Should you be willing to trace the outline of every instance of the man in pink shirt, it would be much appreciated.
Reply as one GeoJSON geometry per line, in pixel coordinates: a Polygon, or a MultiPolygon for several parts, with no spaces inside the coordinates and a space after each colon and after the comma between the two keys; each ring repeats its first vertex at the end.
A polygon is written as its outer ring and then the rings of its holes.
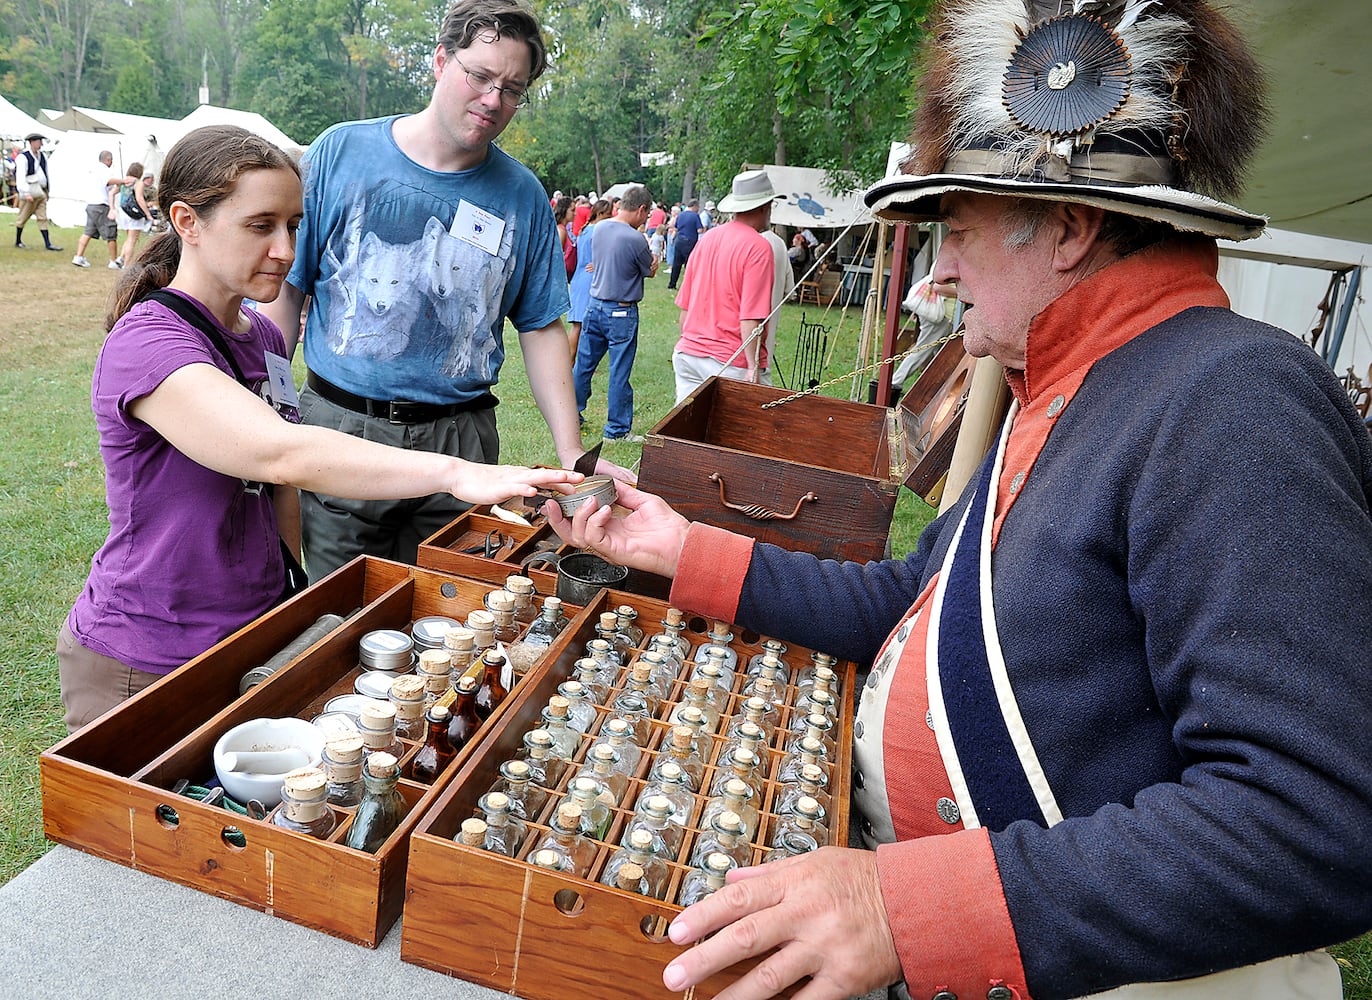
{"type": "Polygon", "coordinates": [[[774,263],[771,247],[761,233],[769,225],[773,201],[785,199],[775,193],[765,170],[748,170],[734,177],[731,193],[720,201],[719,210],[734,213],[733,220],[706,233],[690,258],[676,302],[681,309],[681,335],[673,354],[677,403],[714,374],[761,384],[771,384],[762,325],[771,312],[774,263]]]}

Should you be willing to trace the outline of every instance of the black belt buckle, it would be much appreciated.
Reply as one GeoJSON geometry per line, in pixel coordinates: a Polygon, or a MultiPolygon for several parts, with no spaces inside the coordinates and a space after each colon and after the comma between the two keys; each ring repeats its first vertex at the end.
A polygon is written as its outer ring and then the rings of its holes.
{"type": "Polygon", "coordinates": [[[387,403],[385,417],[392,424],[414,424],[423,422],[428,419],[428,413],[432,409],[431,404],[405,400],[394,400],[387,403]]]}

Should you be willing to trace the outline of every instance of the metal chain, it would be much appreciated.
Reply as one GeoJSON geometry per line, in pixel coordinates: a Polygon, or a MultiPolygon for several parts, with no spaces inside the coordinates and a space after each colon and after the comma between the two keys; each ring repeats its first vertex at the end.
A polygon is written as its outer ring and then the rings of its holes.
{"type": "Polygon", "coordinates": [[[782,398],[761,404],[760,409],[767,409],[779,406],[807,396],[816,394],[826,388],[867,372],[876,370],[886,365],[896,364],[917,351],[940,347],[961,337],[962,333],[960,329],[928,344],[916,346],[907,351],[829,379],[811,388],[794,392],[782,398]]]}

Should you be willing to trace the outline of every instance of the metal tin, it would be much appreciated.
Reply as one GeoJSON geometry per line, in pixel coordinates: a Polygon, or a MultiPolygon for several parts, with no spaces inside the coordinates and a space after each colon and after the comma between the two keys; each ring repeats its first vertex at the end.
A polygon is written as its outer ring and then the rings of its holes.
{"type": "MultiPolygon", "coordinates": [[[[340,695],[330,699],[324,706],[323,715],[340,714],[347,716],[355,721],[360,718],[361,710],[368,697],[353,693],[340,695]]],[[[313,721],[318,725],[319,718],[313,721]]]]}
{"type": "Polygon", "coordinates": [[[377,670],[362,673],[354,682],[354,689],[356,693],[365,697],[382,701],[388,701],[391,683],[399,674],[389,671],[377,670]]]}
{"type": "MultiPolygon", "coordinates": [[[[311,720],[314,725],[325,732],[327,739],[333,739],[340,736],[358,733],[357,720],[360,714],[360,709],[340,709],[332,711],[325,711],[311,720]]],[[[354,694],[341,696],[330,701],[329,705],[349,699],[360,701],[362,696],[354,694]]]]}
{"type": "Polygon", "coordinates": [[[370,632],[363,636],[359,645],[359,659],[363,666],[374,669],[398,671],[410,669],[412,665],[414,644],[412,637],[402,631],[391,629],[382,629],[370,632]]]}
{"type": "Polygon", "coordinates": [[[451,627],[456,627],[461,624],[454,619],[444,616],[435,615],[422,618],[415,621],[411,629],[414,647],[418,650],[443,648],[445,631],[451,627]]]}
{"type": "Polygon", "coordinates": [[[612,505],[618,497],[614,481],[610,476],[597,476],[589,476],[576,486],[570,494],[559,494],[554,497],[564,516],[569,517],[581,506],[594,496],[600,507],[612,505]]]}

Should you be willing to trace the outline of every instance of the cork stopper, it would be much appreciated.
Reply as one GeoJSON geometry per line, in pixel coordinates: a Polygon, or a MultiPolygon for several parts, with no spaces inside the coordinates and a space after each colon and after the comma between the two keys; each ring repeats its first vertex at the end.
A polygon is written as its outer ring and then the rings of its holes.
{"type": "Polygon", "coordinates": [[[470,651],[474,649],[475,641],[475,634],[471,629],[463,627],[450,627],[445,631],[444,640],[445,648],[455,651],[470,651]]]}
{"type": "Polygon", "coordinates": [[[636,891],[639,887],[644,876],[644,869],[639,864],[632,862],[625,862],[616,873],[616,880],[619,888],[628,891],[636,891]]]}
{"type": "Polygon", "coordinates": [[[803,754],[819,754],[823,748],[823,743],[819,738],[808,735],[801,740],[800,749],[803,754]]]}
{"type": "Polygon", "coordinates": [[[501,812],[507,811],[510,807],[510,801],[508,796],[500,792],[490,792],[482,797],[482,807],[490,811],[501,812]]]}
{"type": "Polygon", "coordinates": [[[691,681],[689,685],[689,690],[692,695],[697,697],[704,698],[708,695],[714,683],[707,677],[697,675],[691,681]]]}
{"type": "Polygon", "coordinates": [[[746,700],[744,707],[746,713],[760,715],[765,714],[768,706],[768,701],[764,698],[755,694],[746,700]]]}
{"type": "Polygon", "coordinates": [[[283,789],[296,799],[310,799],[321,797],[324,793],[326,782],[325,774],[320,769],[313,767],[306,767],[290,771],[283,778],[283,789]]]}
{"type": "Polygon", "coordinates": [[[604,639],[597,638],[589,641],[586,646],[593,656],[597,654],[608,655],[611,653],[612,647],[610,642],[604,639]]]}
{"type": "Polygon", "coordinates": [[[802,766],[800,770],[800,777],[803,782],[819,785],[824,777],[824,771],[818,764],[808,763],[802,766]]]}
{"type": "Polygon", "coordinates": [[[768,638],[761,641],[761,646],[766,652],[779,657],[787,650],[787,646],[779,640],[772,638],[768,638]]]}
{"type": "Polygon", "coordinates": [[[425,681],[421,677],[411,674],[406,674],[396,678],[391,682],[390,694],[393,699],[405,702],[422,701],[425,691],[425,681]]]}
{"type": "Polygon", "coordinates": [[[681,767],[674,762],[669,761],[663,764],[660,769],[660,776],[664,779],[671,782],[675,782],[680,780],[683,774],[681,767]]]}
{"type": "Polygon", "coordinates": [[[631,672],[632,680],[637,683],[647,683],[651,680],[652,674],[652,668],[650,664],[645,663],[641,658],[634,663],[631,672]]]}
{"type": "Polygon", "coordinates": [[[836,678],[835,672],[829,667],[825,666],[815,668],[813,672],[814,686],[815,690],[829,691],[832,687],[836,678]]]}
{"type": "Polygon", "coordinates": [[[530,779],[530,770],[529,766],[525,761],[519,760],[512,760],[506,762],[501,769],[508,779],[519,781],[524,781],[530,779]]]}
{"type": "Polygon", "coordinates": [[[580,681],[574,680],[569,680],[559,685],[559,693],[569,701],[585,697],[585,688],[580,681]]]}
{"type": "Polygon", "coordinates": [[[666,612],[663,624],[669,627],[674,628],[681,627],[684,622],[684,613],[679,609],[673,607],[669,607],[666,612]]]}
{"type": "Polygon", "coordinates": [[[656,650],[649,650],[640,654],[639,661],[649,664],[651,668],[656,669],[665,666],[666,660],[662,653],[656,650]]]}
{"type": "Polygon", "coordinates": [[[716,826],[722,831],[730,833],[742,833],[744,829],[743,823],[739,814],[732,810],[725,810],[718,815],[715,821],[716,826]]]}
{"type": "Polygon", "coordinates": [[[489,593],[486,598],[486,604],[493,616],[493,622],[497,616],[506,614],[513,615],[515,611],[516,601],[514,594],[503,590],[496,590],[489,593]]]}
{"type": "Polygon", "coordinates": [[[598,786],[595,780],[588,776],[582,776],[574,779],[570,786],[572,791],[585,796],[594,797],[598,789],[598,786]]]}
{"type": "Polygon", "coordinates": [[[730,779],[725,783],[724,790],[726,795],[730,797],[741,798],[746,798],[750,790],[748,784],[739,778],[735,777],[730,779]]]}
{"type": "Polygon", "coordinates": [[[769,652],[763,655],[762,665],[764,669],[774,672],[780,669],[780,660],[774,653],[769,652]]]}
{"type": "Polygon", "coordinates": [[[550,849],[543,849],[536,852],[533,856],[532,860],[534,864],[540,867],[551,869],[558,869],[560,866],[560,856],[557,851],[550,849]]]}
{"type": "Polygon", "coordinates": [[[623,621],[632,621],[636,619],[638,615],[637,611],[628,605],[621,605],[616,607],[615,612],[618,620],[623,621]]]}
{"type": "Polygon", "coordinates": [[[331,760],[340,764],[353,764],[361,761],[364,744],[363,738],[357,734],[348,734],[337,737],[326,742],[325,751],[331,760]]]}
{"type": "Polygon", "coordinates": [[[396,715],[395,706],[390,703],[372,699],[362,706],[359,719],[361,727],[365,730],[379,731],[393,729],[396,715]]]}
{"type": "Polygon", "coordinates": [[[449,721],[451,713],[448,707],[444,705],[434,704],[428,711],[426,717],[430,725],[437,726],[446,727],[449,721]]]}
{"type": "MultiPolygon", "coordinates": [[[[645,804],[645,809],[650,813],[662,815],[669,815],[672,811],[672,805],[670,800],[664,795],[653,795],[648,798],[645,804]]],[[[648,835],[648,831],[635,831],[635,834],[641,832],[648,835]]],[[[676,768],[678,766],[674,764],[669,766],[676,768]]]]}
{"type": "Polygon", "coordinates": [[[552,747],[553,743],[551,735],[546,729],[539,728],[530,731],[526,735],[524,741],[530,748],[549,749],[552,747]]]}
{"type": "Polygon", "coordinates": [[[763,731],[757,724],[751,721],[745,721],[739,727],[739,735],[741,740],[752,742],[760,742],[763,736],[763,731]]]}
{"type": "Polygon", "coordinates": [[[600,613],[599,620],[600,630],[614,632],[618,626],[618,616],[612,611],[600,613]]]}
{"type": "Polygon", "coordinates": [[[482,847],[487,831],[487,823],[482,819],[473,817],[463,821],[460,829],[459,840],[462,844],[473,847],[482,847]]]}
{"type": "Polygon", "coordinates": [[[398,773],[398,761],[396,757],[389,753],[381,751],[371,754],[366,760],[366,770],[371,776],[377,778],[388,778],[394,776],[398,773]]]}
{"type": "Polygon", "coordinates": [[[478,680],[475,676],[463,675],[456,683],[455,688],[458,693],[463,695],[474,693],[478,686],[478,680]]]}
{"type": "Polygon", "coordinates": [[[828,690],[816,687],[810,691],[809,699],[812,706],[816,706],[826,707],[832,705],[833,701],[833,697],[828,690]]]}
{"type": "Polygon", "coordinates": [[[722,641],[727,644],[732,638],[731,624],[723,621],[713,620],[708,636],[714,641],[722,641]]]}
{"type": "Polygon", "coordinates": [[[757,762],[757,756],[750,750],[745,747],[740,746],[734,750],[732,760],[733,769],[738,772],[747,772],[756,766],[757,762]]]}
{"type": "Polygon", "coordinates": [[[557,824],[565,829],[577,829],[580,825],[582,810],[580,806],[572,802],[563,802],[558,806],[557,815],[557,824]]]}
{"type": "Polygon", "coordinates": [[[495,619],[489,610],[477,609],[469,613],[467,620],[467,627],[475,632],[493,629],[495,619]]]}
{"type": "Polygon", "coordinates": [[[817,667],[821,666],[830,667],[836,662],[836,658],[830,654],[819,652],[814,652],[811,657],[812,661],[817,667]]]}
{"type": "Polygon", "coordinates": [[[722,662],[726,660],[728,656],[728,648],[718,645],[711,645],[706,650],[707,662],[711,661],[722,662]]]}
{"type": "MultiPolygon", "coordinates": [[[[450,672],[452,664],[450,652],[447,648],[426,649],[420,653],[417,669],[418,675],[440,675],[446,678],[450,672]]],[[[396,681],[405,679],[410,675],[405,675],[396,681]]]]}
{"type": "Polygon", "coordinates": [[[634,830],[630,833],[628,846],[632,850],[640,852],[646,852],[651,848],[653,841],[653,834],[648,830],[640,828],[634,830]]]}
{"type": "Polygon", "coordinates": [[[550,717],[563,719],[567,718],[570,704],[567,698],[560,695],[554,695],[549,699],[548,706],[548,712],[550,717]]]}
{"type": "Polygon", "coordinates": [[[607,743],[598,745],[592,750],[593,755],[597,762],[607,762],[613,764],[617,755],[615,749],[607,743]]]}
{"type": "Polygon", "coordinates": [[[709,872],[722,877],[733,865],[732,859],[727,855],[720,852],[711,852],[706,857],[704,866],[709,872]]]}
{"type": "Polygon", "coordinates": [[[535,587],[533,582],[530,578],[516,574],[511,574],[506,579],[505,585],[508,590],[515,594],[524,595],[530,595],[534,593],[535,587]]]}
{"type": "Polygon", "coordinates": [[[695,727],[705,725],[705,720],[704,715],[700,708],[693,706],[686,706],[681,709],[678,717],[680,722],[688,727],[695,727]]]}
{"type": "Polygon", "coordinates": [[[609,720],[605,725],[604,728],[612,741],[627,740],[630,734],[631,729],[627,721],[619,718],[609,720]]]}
{"type": "Polygon", "coordinates": [[[798,814],[811,818],[815,818],[819,815],[820,805],[816,799],[808,795],[804,795],[797,798],[795,809],[798,814]]]}
{"type": "Polygon", "coordinates": [[[764,677],[759,677],[754,684],[755,695],[765,701],[770,700],[776,689],[776,683],[772,678],[764,677]]]}
{"type": "Polygon", "coordinates": [[[809,730],[813,731],[824,732],[831,728],[832,723],[828,717],[821,713],[812,713],[806,716],[806,724],[809,730]]]}
{"type": "Polygon", "coordinates": [[[561,599],[555,596],[549,596],[543,600],[543,609],[556,617],[560,614],[563,603],[561,599]]]}
{"type": "Polygon", "coordinates": [[[689,728],[685,726],[674,726],[671,731],[671,745],[672,749],[680,751],[685,751],[690,749],[693,738],[693,731],[689,728]]]}

